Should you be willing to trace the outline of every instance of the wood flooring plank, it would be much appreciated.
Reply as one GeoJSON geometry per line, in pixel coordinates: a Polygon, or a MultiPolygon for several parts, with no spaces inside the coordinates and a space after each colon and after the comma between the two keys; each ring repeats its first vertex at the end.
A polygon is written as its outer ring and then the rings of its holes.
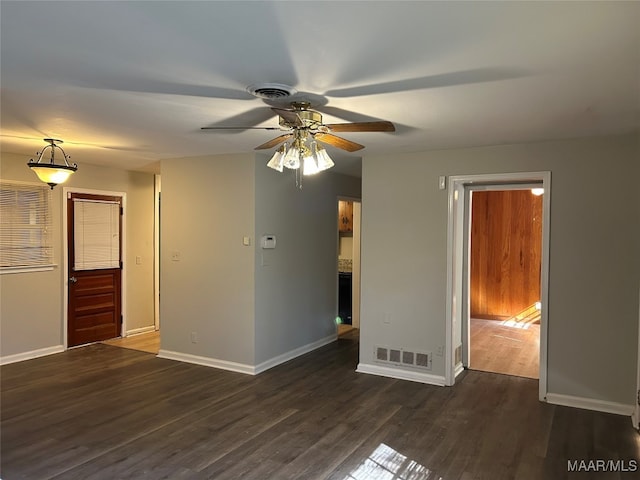
{"type": "MultiPolygon", "coordinates": [[[[586,477],[566,471],[568,459],[609,458],[631,460],[640,457],[640,437],[626,417],[550,405],[538,401],[538,384],[536,380],[474,371],[462,372],[454,387],[439,387],[355,373],[358,357],[357,336],[350,336],[256,376],[251,376],[157,358],[152,354],[97,344],[0,368],[1,396],[0,477],[6,480],[169,479],[202,479],[285,480],[290,478],[347,480],[376,478],[461,479],[573,480],[586,477]]],[[[637,478],[637,472],[614,472],[596,478],[620,480],[637,478]]]]}

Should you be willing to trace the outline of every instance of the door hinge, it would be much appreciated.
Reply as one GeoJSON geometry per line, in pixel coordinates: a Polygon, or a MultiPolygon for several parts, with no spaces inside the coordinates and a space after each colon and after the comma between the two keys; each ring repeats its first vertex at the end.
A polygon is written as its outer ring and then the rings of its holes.
{"type": "Polygon", "coordinates": [[[121,313],[120,318],[120,323],[123,324],[123,316],[121,313]]]}
{"type": "Polygon", "coordinates": [[[123,269],[123,262],[121,261],[119,262],[120,266],[120,269],[123,269]]]}

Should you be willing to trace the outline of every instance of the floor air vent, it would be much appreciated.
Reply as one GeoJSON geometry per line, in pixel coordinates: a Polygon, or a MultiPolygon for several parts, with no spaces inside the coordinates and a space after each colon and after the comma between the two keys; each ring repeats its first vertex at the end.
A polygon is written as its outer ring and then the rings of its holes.
{"type": "Polygon", "coordinates": [[[403,351],[402,354],[402,362],[403,364],[407,364],[414,365],[414,354],[413,352],[403,351]]]}
{"type": "Polygon", "coordinates": [[[388,349],[383,347],[376,347],[376,360],[381,361],[388,361],[388,349]]]}
{"type": "Polygon", "coordinates": [[[400,358],[401,352],[400,350],[392,349],[390,350],[389,361],[394,363],[398,363],[400,362],[400,358]]]}
{"type": "Polygon", "coordinates": [[[380,346],[376,346],[374,352],[376,362],[406,366],[422,369],[431,370],[432,366],[432,354],[429,352],[415,352],[403,349],[391,348],[380,346]]]}
{"type": "Polygon", "coordinates": [[[417,353],[416,356],[415,362],[416,366],[422,367],[425,368],[430,368],[430,359],[428,354],[422,353],[417,353]]]}

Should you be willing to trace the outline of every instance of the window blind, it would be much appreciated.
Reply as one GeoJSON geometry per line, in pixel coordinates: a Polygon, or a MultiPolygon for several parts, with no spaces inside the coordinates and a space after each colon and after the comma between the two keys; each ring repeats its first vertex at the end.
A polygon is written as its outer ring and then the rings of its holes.
{"type": "Polygon", "coordinates": [[[120,268],[120,204],[116,202],[99,201],[83,199],[74,199],[74,270],[87,270],[113,268],[120,268]]]}
{"type": "Polygon", "coordinates": [[[38,267],[51,266],[53,262],[53,254],[51,228],[51,189],[46,185],[37,185],[1,180],[0,185],[0,269],[6,270],[24,267],[38,267]]]}

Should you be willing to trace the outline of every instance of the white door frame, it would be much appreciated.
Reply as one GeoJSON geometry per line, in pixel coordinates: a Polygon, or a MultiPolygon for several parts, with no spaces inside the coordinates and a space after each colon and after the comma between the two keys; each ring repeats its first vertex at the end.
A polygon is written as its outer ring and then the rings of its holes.
{"type": "Polygon", "coordinates": [[[456,362],[455,350],[462,342],[463,348],[469,344],[463,337],[465,317],[468,311],[469,300],[466,293],[469,272],[465,260],[465,250],[468,246],[469,203],[467,199],[470,189],[485,186],[493,187],[520,184],[541,183],[544,189],[543,204],[541,271],[541,317],[540,340],[539,400],[546,400],[547,388],[547,351],[548,305],[549,255],[549,238],[551,191],[551,172],[524,172],[472,175],[461,175],[449,177],[447,251],[447,283],[445,365],[445,385],[454,385],[456,376],[463,370],[463,362],[456,362]]]}
{"type": "Polygon", "coordinates": [[[123,210],[121,232],[121,257],[123,264],[121,275],[121,309],[122,317],[121,336],[126,337],[127,308],[126,293],[127,264],[126,249],[126,216],[127,212],[126,203],[126,192],[108,191],[73,187],[63,187],[63,198],[62,207],[63,223],[63,243],[62,247],[63,255],[63,306],[62,325],[64,350],[68,349],[68,329],[67,325],[68,315],[68,286],[69,278],[68,255],[68,228],[67,201],[72,193],[114,196],[121,197],[123,210]]]}
{"type": "Polygon", "coordinates": [[[159,174],[154,176],[154,326],[156,331],[160,329],[160,212],[160,207],[161,177],[159,174]]]}
{"type": "MultiPolygon", "coordinates": [[[[637,381],[636,394],[634,398],[634,411],[632,415],[632,420],[633,424],[636,429],[640,429],[640,300],[639,305],[638,313],[639,311],[638,334],[638,349],[637,356],[638,354],[637,363],[637,381]]],[[[639,290],[639,298],[640,296],[640,288],[639,290]]]]}

